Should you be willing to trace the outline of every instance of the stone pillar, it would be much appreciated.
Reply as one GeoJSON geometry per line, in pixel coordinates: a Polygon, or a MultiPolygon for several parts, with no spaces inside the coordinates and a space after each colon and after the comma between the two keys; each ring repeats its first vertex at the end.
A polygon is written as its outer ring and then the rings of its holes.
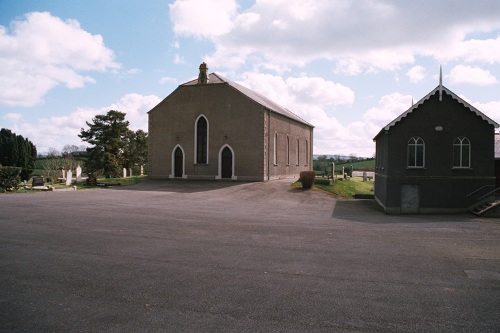
{"type": "Polygon", "coordinates": [[[123,178],[126,178],[127,176],[127,172],[126,168],[123,168],[123,178]]]}

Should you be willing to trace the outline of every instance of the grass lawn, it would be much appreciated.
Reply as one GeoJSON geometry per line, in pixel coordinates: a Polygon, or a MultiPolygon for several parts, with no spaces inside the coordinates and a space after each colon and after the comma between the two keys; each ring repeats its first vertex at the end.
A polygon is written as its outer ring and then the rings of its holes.
{"type": "MultiPolygon", "coordinates": [[[[363,182],[361,177],[353,177],[348,180],[338,180],[334,182],[330,185],[314,184],[312,189],[319,189],[330,193],[339,196],[346,198],[354,198],[354,195],[359,194],[373,194],[374,181],[369,181],[363,182]]],[[[302,186],[301,182],[297,181],[292,184],[292,187],[296,187],[298,188],[302,186]]]]}
{"type": "MultiPolygon", "coordinates": [[[[84,189],[96,189],[104,187],[105,185],[110,186],[127,186],[132,185],[138,183],[142,180],[148,176],[136,176],[124,178],[111,178],[107,179],[105,178],[101,178],[97,179],[98,186],[88,186],[85,181],[77,183],[73,182],[70,186],[65,185],[65,183],[54,183],[46,182],[44,186],[51,186],[56,189],[63,189],[72,188],[73,186],[77,186],[77,189],[81,190],[84,189]]],[[[35,190],[28,188],[27,190],[21,183],[17,190],[6,190],[1,193],[29,193],[44,190],[35,190]]],[[[29,186],[31,186],[31,181],[25,183],[29,186]]]]}

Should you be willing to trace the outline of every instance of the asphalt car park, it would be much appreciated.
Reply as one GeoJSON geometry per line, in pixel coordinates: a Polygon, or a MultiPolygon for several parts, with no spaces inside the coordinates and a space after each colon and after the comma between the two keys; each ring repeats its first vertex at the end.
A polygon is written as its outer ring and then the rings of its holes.
{"type": "Polygon", "coordinates": [[[500,221],[467,214],[443,215],[386,215],[370,200],[342,200],[320,191],[290,188],[291,179],[259,183],[147,180],[134,186],[82,191],[0,195],[0,331],[5,332],[286,332],[500,332],[500,221]]]}

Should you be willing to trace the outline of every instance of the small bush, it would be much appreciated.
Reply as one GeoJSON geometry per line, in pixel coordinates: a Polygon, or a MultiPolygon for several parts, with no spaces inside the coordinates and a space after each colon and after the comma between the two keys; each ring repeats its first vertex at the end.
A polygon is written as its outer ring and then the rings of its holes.
{"type": "Polygon", "coordinates": [[[9,188],[16,188],[20,181],[20,178],[21,168],[17,167],[4,166],[0,166],[0,188],[8,189],[9,188]]]}
{"type": "Polygon", "coordinates": [[[302,183],[302,187],[308,189],[312,187],[314,183],[315,179],[315,172],[313,171],[304,171],[300,172],[300,177],[299,181],[302,183]]]}

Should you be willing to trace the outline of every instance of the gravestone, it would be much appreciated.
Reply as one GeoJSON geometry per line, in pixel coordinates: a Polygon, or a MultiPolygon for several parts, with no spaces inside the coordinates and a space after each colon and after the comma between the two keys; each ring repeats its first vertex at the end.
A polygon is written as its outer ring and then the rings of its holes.
{"type": "Polygon", "coordinates": [[[77,183],[81,182],[82,178],[81,180],[81,177],[82,170],[79,164],[76,169],[76,181],[77,183]]]}
{"type": "Polygon", "coordinates": [[[144,169],[142,164],[140,167],[140,175],[143,176],[144,174],[144,169]]]}
{"type": "Polygon", "coordinates": [[[32,181],[32,185],[33,187],[36,186],[44,186],[44,181],[43,176],[34,176],[32,181]]]}
{"type": "Polygon", "coordinates": [[[91,175],[89,175],[86,181],[86,184],[90,186],[97,186],[97,178],[91,175]]]}
{"type": "Polygon", "coordinates": [[[132,177],[133,176],[132,172],[132,168],[129,168],[129,177],[132,177]]]}
{"type": "Polygon", "coordinates": [[[66,179],[66,184],[67,186],[71,185],[72,181],[72,172],[70,168],[67,172],[66,179]]]}
{"type": "Polygon", "coordinates": [[[126,168],[123,168],[123,178],[126,178],[127,176],[127,172],[126,168]]]}

